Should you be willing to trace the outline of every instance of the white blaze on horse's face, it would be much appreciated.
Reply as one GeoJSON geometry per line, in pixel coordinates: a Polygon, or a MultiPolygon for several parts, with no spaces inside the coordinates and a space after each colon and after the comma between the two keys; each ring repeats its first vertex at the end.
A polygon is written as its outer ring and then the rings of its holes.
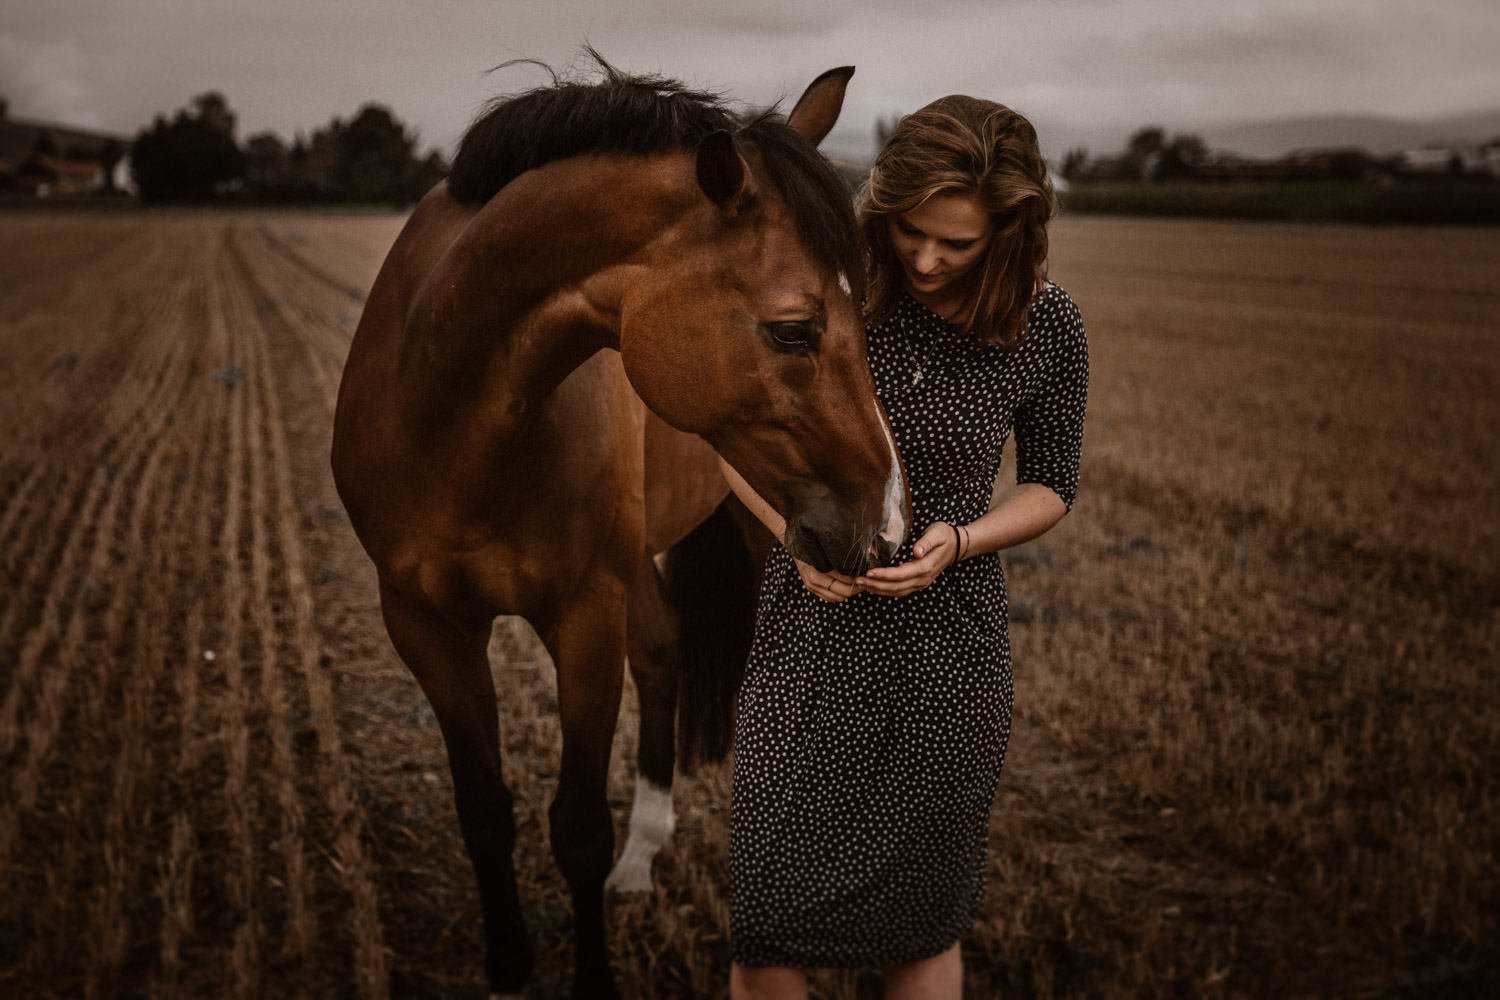
{"type": "Polygon", "coordinates": [[[877,402],[876,408],[891,456],[891,470],[886,490],[884,510],[885,522],[878,536],[891,546],[892,551],[900,546],[905,539],[908,527],[905,511],[906,486],[898,450],[887,417],[877,402]]]}
{"type": "Polygon", "coordinates": [[[825,562],[845,573],[888,563],[910,528],[904,472],[891,427],[876,396],[865,351],[863,315],[847,271],[822,268],[800,244],[788,218],[780,227],[768,227],[740,274],[704,284],[721,287],[738,285],[745,332],[730,338],[737,346],[741,376],[733,414],[708,437],[748,483],[788,521],[785,541],[798,557],[822,568],[825,562]]]}

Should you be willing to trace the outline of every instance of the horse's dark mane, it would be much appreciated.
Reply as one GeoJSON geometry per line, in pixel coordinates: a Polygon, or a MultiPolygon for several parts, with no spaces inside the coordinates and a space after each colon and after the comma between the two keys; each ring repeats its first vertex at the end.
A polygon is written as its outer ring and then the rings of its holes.
{"type": "Polygon", "coordinates": [[[448,194],[463,203],[483,204],[519,174],[555,160],[593,153],[648,155],[695,143],[712,130],[733,128],[734,117],[715,94],[691,90],[679,82],[654,75],[628,76],[603,63],[604,78],[594,83],[555,79],[553,84],[491,101],[462,137],[448,180],[448,194]]]}
{"type": "Polygon", "coordinates": [[[767,171],[780,190],[800,235],[815,259],[851,281],[856,301],[862,296],[865,284],[865,267],[858,229],[855,223],[852,199],[844,183],[826,159],[804,138],[792,129],[773,111],[747,123],[736,134],[736,140],[749,140],[760,152],[767,171]]]}
{"type": "Polygon", "coordinates": [[[589,50],[602,70],[603,78],[591,83],[556,78],[553,84],[493,100],[463,135],[447,181],[448,196],[467,204],[485,204],[515,177],[553,161],[586,154],[650,155],[695,145],[715,130],[729,130],[737,143],[750,143],[761,152],[767,171],[781,192],[801,237],[817,260],[862,286],[863,268],[851,203],[845,188],[826,160],[772,109],[742,125],[719,96],[661,76],[625,74],[589,50]]]}

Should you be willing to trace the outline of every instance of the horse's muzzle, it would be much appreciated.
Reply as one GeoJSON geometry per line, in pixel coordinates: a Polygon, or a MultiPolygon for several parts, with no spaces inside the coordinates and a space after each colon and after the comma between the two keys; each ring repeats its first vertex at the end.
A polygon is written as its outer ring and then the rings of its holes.
{"type": "Polygon", "coordinates": [[[900,540],[890,541],[878,533],[870,545],[871,566],[884,567],[891,563],[900,544],[900,540]]]}
{"type": "Polygon", "coordinates": [[[862,533],[859,539],[852,539],[847,529],[841,530],[830,525],[818,525],[814,518],[798,517],[788,533],[787,546],[793,556],[823,572],[836,571],[848,577],[859,576],[872,566],[884,566],[889,564],[897,547],[873,531],[862,533]]]}

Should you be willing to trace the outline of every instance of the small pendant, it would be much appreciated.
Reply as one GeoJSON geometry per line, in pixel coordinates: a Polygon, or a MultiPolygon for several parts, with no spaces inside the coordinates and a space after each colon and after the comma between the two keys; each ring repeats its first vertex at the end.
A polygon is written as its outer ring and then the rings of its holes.
{"type": "Polygon", "coordinates": [[[924,377],[923,371],[920,367],[915,370],[912,380],[912,386],[920,384],[924,377]]]}

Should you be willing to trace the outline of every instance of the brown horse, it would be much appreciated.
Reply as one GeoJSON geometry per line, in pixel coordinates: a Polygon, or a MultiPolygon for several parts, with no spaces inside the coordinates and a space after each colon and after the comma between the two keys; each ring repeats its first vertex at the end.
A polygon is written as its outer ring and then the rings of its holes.
{"type": "MultiPolygon", "coordinates": [[[[851,67],[822,74],[783,122],[771,114],[740,126],[716,98],[658,77],[628,77],[605,65],[599,83],[560,82],[493,104],[465,134],[450,177],[419,204],[384,262],[353,340],[339,395],[331,459],[337,486],[358,536],[376,566],[389,637],[434,707],[448,750],[460,823],[479,883],[486,937],[486,974],[494,992],[519,992],[533,963],[515,883],[513,798],[502,780],[496,697],[485,649],[497,614],[524,616],[555,661],[563,742],[558,790],[550,809],[552,852],[572,891],[576,931],[575,995],[614,996],[603,927],[603,890],[614,852],[605,781],[627,650],[641,695],[642,740],[633,834],[613,883],[624,890],[649,885],[650,854],[671,829],[672,736],[682,633],[715,634],[715,622],[693,621],[662,575],[673,564],[715,568],[714,541],[735,535],[716,511],[728,492],[716,462],[721,455],[788,520],[787,545],[806,562],[851,573],[889,560],[911,519],[903,471],[867,367],[860,307],[861,261],[849,198],[816,147],[837,119],[851,67]]],[[[715,586],[678,586],[711,597],[715,586]]]]}

